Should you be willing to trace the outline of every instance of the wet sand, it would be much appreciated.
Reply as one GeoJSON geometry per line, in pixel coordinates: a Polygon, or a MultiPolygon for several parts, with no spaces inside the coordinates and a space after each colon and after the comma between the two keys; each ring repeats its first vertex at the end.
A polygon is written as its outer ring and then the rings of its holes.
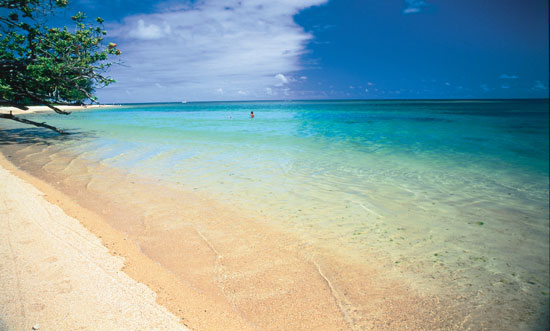
{"type": "Polygon", "coordinates": [[[29,330],[34,327],[46,330],[143,329],[159,329],[182,330],[186,329],[172,313],[155,303],[155,293],[145,286],[132,279],[122,272],[123,260],[109,254],[98,238],[85,229],[77,220],[66,215],[60,208],[44,199],[43,193],[0,166],[0,238],[0,325],[0,330],[29,330]]]}
{"type": "MultiPolygon", "coordinates": [[[[437,297],[421,295],[389,268],[359,268],[340,262],[338,258],[307,246],[291,236],[277,231],[206,199],[189,193],[175,192],[150,182],[127,178],[129,186],[87,180],[83,168],[77,181],[70,183],[50,173],[48,178],[59,185],[60,190],[1,161],[4,165],[40,189],[48,200],[56,203],[69,215],[75,217],[100,238],[112,254],[122,256],[125,260],[124,271],[134,279],[145,284],[158,293],[157,301],[183,320],[192,329],[214,330],[222,328],[227,330],[262,329],[338,330],[371,328],[460,329],[460,323],[452,313],[437,297]],[[146,201],[159,207],[155,215],[144,215],[138,206],[146,201]],[[133,203],[127,206],[120,204],[123,196],[132,197],[133,203]],[[175,213],[163,203],[175,204],[177,198],[178,209],[175,213]],[[181,222],[174,222],[172,217],[177,217],[181,222]],[[92,192],[109,193],[97,195],[92,192]]],[[[78,163],[58,157],[51,162],[68,162],[68,167],[78,167],[78,163]]],[[[121,174],[110,177],[120,182],[121,174]]]]}

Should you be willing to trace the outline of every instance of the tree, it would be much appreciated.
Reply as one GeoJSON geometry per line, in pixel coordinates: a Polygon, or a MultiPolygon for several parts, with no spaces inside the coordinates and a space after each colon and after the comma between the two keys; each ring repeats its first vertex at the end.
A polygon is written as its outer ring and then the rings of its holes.
{"type": "MultiPolygon", "coordinates": [[[[107,61],[110,55],[120,55],[121,51],[112,43],[104,45],[103,41],[106,33],[103,27],[103,19],[98,17],[93,25],[86,23],[86,15],[80,11],[71,18],[74,23],[74,28],[50,28],[46,25],[48,19],[68,6],[68,0],[0,0],[0,73],[0,104],[28,110],[27,105],[34,104],[46,105],[57,113],[66,115],[70,113],[60,109],[55,105],[80,105],[87,100],[93,102],[97,100],[93,93],[95,88],[107,86],[115,81],[102,74],[113,64],[107,61]]],[[[52,126],[19,118],[11,114],[0,114],[0,118],[5,118],[51,129],[60,133],[64,132],[52,126]]]]}

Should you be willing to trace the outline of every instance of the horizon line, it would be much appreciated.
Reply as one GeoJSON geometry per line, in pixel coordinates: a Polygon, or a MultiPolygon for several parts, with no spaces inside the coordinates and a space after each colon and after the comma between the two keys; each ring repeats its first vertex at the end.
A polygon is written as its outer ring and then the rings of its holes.
{"type": "Polygon", "coordinates": [[[180,101],[165,101],[143,102],[114,102],[98,103],[101,105],[117,104],[124,105],[147,104],[178,104],[197,103],[232,102],[236,103],[251,102],[281,102],[326,101],[328,102],[333,101],[488,101],[511,100],[550,100],[550,98],[523,98],[520,97],[516,98],[425,98],[427,99],[419,98],[396,98],[374,99],[266,99],[244,100],[209,100],[187,101],[184,102],[180,101]]]}

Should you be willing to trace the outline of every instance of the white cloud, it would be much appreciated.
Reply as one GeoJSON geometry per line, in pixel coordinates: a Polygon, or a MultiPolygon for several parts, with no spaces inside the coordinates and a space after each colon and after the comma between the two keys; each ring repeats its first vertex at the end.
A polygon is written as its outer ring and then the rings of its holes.
{"type": "Polygon", "coordinates": [[[328,2],[325,0],[286,0],[282,1],[260,0],[206,0],[159,13],[125,17],[121,24],[108,26],[109,36],[116,40],[123,53],[121,59],[126,66],[113,66],[109,75],[116,79],[117,83],[98,91],[101,101],[124,102],[186,100],[212,100],[220,97],[219,89],[223,90],[224,99],[241,98],[236,85],[251,98],[260,97],[265,94],[265,88],[296,81],[287,74],[303,69],[299,58],[306,50],[306,45],[313,37],[294,22],[293,16],[303,9],[328,2]],[[162,95],[149,89],[158,81],[165,87],[162,95]],[[131,98],[122,96],[119,91],[132,90],[131,98]],[[146,81],[136,81],[139,76],[146,81]],[[279,82],[274,84],[273,76],[279,82]]]}
{"type": "Polygon", "coordinates": [[[218,88],[217,90],[216,88],[216,92],[223,95],[224,91],[222,88],[218,88]]]}
{"type": "Polygon", "coordinates": [[[403,11],[404,14],[410,14],[420,12],[420,9],[419,8],[411,7],[407,7],[409,8],[405,8],[403,11]]]}
{"type": "Polygon", "coordinates": [[[277,85],[279,86],[282,86],[282,84],[287,84],[289,81],[289,79],[284,75],[280,73],[276,75],[275,74],[275,78],[281,82],[277,85]]]}
{"type": "Polygon", "coordinates": [[[247,91],[240,90],[237,92],[240,96],[241,95],[245,96],[249,94],[247,91]]]}
{"type": "Polygon", "coordinates": [[[366,87],[365,92],[367,92],[368,94],[369,90],[368,87],[367,89],[366,87]]]}
{"type": "Polygon", "coordinates": [[[516,75],[501,74],[499,77],[499,78],[504,79],[517,79],[520,77],[516,75]]]}
{"type": "Polygon", "coordinates": [[[170,33],[171,30],[169,25],[165,21],[163,29],[160,26],[153,24],[146,25],[143,19],[139,19],[136,26],[132,29],[128,31],[128,36],[132,38],[147,40],[158,39],[162,38],[170,33]]]}
{"type": "Polygon", "coordinates": [[[428,4],[423,0],[405,0],[405,4],[406,8],[403,10],[403,14],[411,14],[420,12],[424,7],[428,6],[428,4]]]}
{"type": "Polygon", "coordinates": [[[367,85],[370,86],[375,85],[371,82],[368,82],[367,85]]]}
{"type": "Polygon", "coordinates": [[[306,76],[301,76],[300,79],[302,80],[306,80],[309,78],[306,76]]]}

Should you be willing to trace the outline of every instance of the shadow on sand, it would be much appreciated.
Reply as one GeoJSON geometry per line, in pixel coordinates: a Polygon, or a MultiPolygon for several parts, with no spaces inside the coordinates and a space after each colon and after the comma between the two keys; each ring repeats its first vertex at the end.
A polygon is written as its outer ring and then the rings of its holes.
{"type": "Polygon", "coordinates": [[[65,141],[83,140],[83,139],[97,136],[95,133],[82,131],[70,131],[69,134],[64,135],[48,130],[36,128],[24,128],[2,129],[0,127],[0,146],[11,145],[25,145],[30,144],[51,145],[65,141]]]}

